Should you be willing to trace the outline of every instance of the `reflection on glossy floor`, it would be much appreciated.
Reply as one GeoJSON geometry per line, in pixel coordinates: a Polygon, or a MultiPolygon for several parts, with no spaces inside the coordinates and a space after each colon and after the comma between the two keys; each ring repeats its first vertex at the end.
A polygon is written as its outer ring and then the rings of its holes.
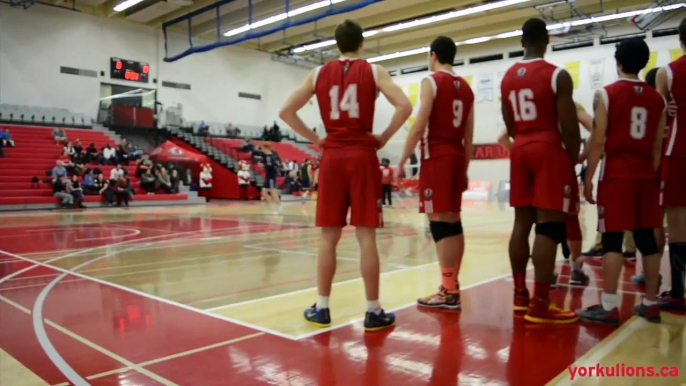
{"type": "MultiPolygon", "coordinates": [[[[631,306],[641,298],[629,278],[636,268],[627,264],[624,275],[622,313],[627,323],[620,328],[582,324],[567,326],[532,326],[512,314],[507,243],[513,216],[509,208],[481,203],[467,204],[463,217],[468,246],[462,270],[463,312],[428,312],[413,305],[416,298],[435,290],[438,279],[432,240],[425,233],[425,220],[412,209],[385,210],[386,228],[378,232],[382,266],[382,303],[386,309],[397,309],[398,327],[388,332],[364,335],[360,321],[365,305],[358,271],[359,253],[353,234],[346,231],[339,247],[339,262],[332,300],[333,326],[317,331],[301,320],[301,311],[314,300],[317,230],[312,227],[314,204],[285,206],[284,216],[271,216],[261,204],[231,204],[184,208],[144,208],[10,214],[0,218],[0,386],[59,384],[146,385],[422,385],[541,385],[545,384],[620,385],[680,385],[686,377],[618,378],[578,377],[571,381],[568,366],[684,366],[686,317],[666,314],[662,325],[650,325],[631,317],[631,306]]],[[[589,288],[563,286],[554,292],[555,302],[575,309],[599,301],[600,260],[591,260],[587,267],[593,278],[589,288]]],[[[584,216],[588,241],[592,240],[595,217],[593,207],[584,216]]],[[[561,263],[561,282],[568,280],[569,266],[561,263]]]]}

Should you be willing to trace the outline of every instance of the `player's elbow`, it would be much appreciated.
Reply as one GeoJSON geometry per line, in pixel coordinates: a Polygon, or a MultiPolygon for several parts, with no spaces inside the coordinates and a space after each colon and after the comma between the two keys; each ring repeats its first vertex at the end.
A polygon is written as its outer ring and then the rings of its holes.
{"type": "Polygon", "coordinates": [[[409,100],[405,99],[397,104],[396,106],[396,110],[402,115],[403,119],[408,119],[412,112],[412,106],[409,100]]]}
{"type": "Polygon", "coordinates": [[[279,114],[279,118],[285,122],[292,113],[292,111],[286,106],[284,106],[280,109],[279,114]]]}

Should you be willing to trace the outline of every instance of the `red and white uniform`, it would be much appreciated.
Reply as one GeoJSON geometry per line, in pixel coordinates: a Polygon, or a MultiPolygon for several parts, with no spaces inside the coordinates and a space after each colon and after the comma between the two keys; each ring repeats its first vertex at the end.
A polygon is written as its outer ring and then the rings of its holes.
{"type": "Polygon", "coordinates": [[[661,205],[667,207],[686,206],[686,54],[666,67],[669,91],[672,99],[677,105],[677,116],[671,120],[665,140],[665,150],[662,164],[661,205]]]}
{"type": "Polygon", "coordinates": [[[392,184],[393,180],[394,172],[393,168],[389,166],[380,166],[381,176],[381,184],[384,185],[388,185],[392,184]]]}
{"type": "Polygon", "coordinates": [[[433,105],[427,128],[421,141],[421,165],[419,181],[419,213],[459,213],[461,209],[462,193],[466,188],[467,175],[464,142],[465,128],[474,103],[474,94],[468,83],[461,77],[447,71],[442,70],[434,73],[427,77],[433,89],[433,105]]]}
{"type": "Polygon", "coordinates": [[[598,91],[603,100],[608,112],[608,124],[604,149],[605,155],[599,179],[598,194],[599,232],[616,232],[640,229],[659,228],[662,224],[659,206],[659,190],[654,182],[657,178],[653,163],[654,158],[653,149],[661,118],[665,111],[666,105],[664,98],[646,83],[636,80],[622,79],[598,91]]]}
{"type": "Polygon", "coordinates": [[[369,227],[383,227],[381,207],[382,190],[379,163],[376,153],[376,142],[372,134],[375,104],[378,93],[377,80],[377,66],[360,59],[352,59],[340,58],[315,69],[314,88],[323,122],[327,133],[320,165],[319,182],[319,194],[317,202],[316,227],[344,227],[349,209],[351,213],[350,224],[354,226],[369,227]]]}
{"type": "Polygon", "coordinates": [[[506,72],[501,85],[501,95],[514,117],[514,129],[515,135],[511,152],[510,187],[510,206],[515,207],[533,207],[570,213],[574,213],[577,207],[578,187],[573,165],[563,145],[557,110],[557,78],[562,69],[542,59],[522,60],[514,65],[506,72]]]}

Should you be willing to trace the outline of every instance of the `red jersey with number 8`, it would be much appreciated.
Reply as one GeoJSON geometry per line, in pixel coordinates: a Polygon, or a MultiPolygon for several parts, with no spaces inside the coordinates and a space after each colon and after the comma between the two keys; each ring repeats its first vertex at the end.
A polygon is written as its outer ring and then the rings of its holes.
{"type": "Polygon", "coordinates": [[[557,111],[557,77],[562,69],[542,59],[532,59],[518,62],[508,69],[501,83],[501,96],[514,117],[514,128],[515,136],[513,146],[519,146],[532,142],[545,142],[562,146],[562,140],[557,111]]]}
{"type": "Polygon", "coordinates": [[[471,112],[474,101],[474,94],[468,83],[462,78],[448,71],[439,71],[427,77],[432,86],[434,95],[433,106],[427,128],[422,139],[421,148],[423,159],[435,158],[447,155],[455,155],[464,156],[464,146],[463,142],[466,122],[471,112]]]}
{"type": "Polygon", "coordinates": [[[662,115],[665,111],[666,105],[664,98],[655,90],[646,83],[638,80],[621,79],[609,85],[598,91],[603,100],[608,113],[608,124],[606,132],[605,151],[605,158],[600,178],[604,180],[615,178],[628,178],[633,179],[656,178],[656,172],[653,166],[653,147],[662,115]]]}
{"type": "Polygon", "coordinates": [[[360,147],[375,148],[376,143],[372,133],[375,105],[378,94],[376,66],[361,59],[354,59],[340,58],[315,69],[314,88],[322,118],[327,134],[324,147],[360,147]]]}

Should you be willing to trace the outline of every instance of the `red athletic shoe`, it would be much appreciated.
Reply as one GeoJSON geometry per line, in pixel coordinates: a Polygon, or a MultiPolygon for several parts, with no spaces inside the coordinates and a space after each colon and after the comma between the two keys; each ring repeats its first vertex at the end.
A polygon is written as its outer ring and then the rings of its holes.
{"type": "Polygon", "coordinates": [[[673,311],[686,311],[686,299],[683,297],[672,297],[669,291],[664,291],[658,298],[657,303],[658,307],[662,310],[673,311]]]}
{"type": "Polygon", "coordinates": [[[515,288],[514,295],[514,305],[513,307],[515,312],[523,312],[527,311],[529,304],[530,300],[530,296],[527,288],[519,290],[515,288]]]}
{"type": "Polygon", "coordinates": [[[574,323],[580,318],[575,312],[567,310],[561,310],[547,299],[544,299],[535,297],[531,299],[526,315],[524,317],[526,321],[537,323],[544,323],[557,324],[574,323]]]}

